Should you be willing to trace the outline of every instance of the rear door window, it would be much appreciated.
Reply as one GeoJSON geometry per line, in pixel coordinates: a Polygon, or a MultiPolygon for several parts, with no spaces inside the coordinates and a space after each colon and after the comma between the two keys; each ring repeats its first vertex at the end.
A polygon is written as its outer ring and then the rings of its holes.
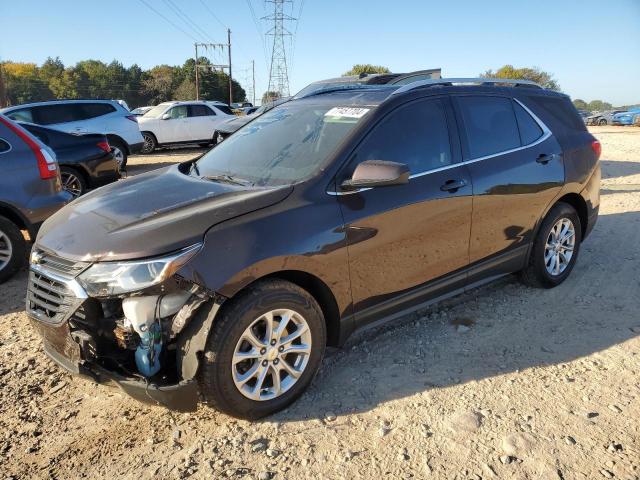
{"type": "Polygon", "coordinates": [[[538,124],[524,108],[518,103],[514,101],[513,105],[515,112],[522,145],[525,146],[534,142],[542,136],[543,132],[541,128],[538,124]]]}
{"type": "Polygon", "coordinates": [[[446,166],[453,163],[451,152],[450,141],[445,111],[441,101],[436,99],[415,101],[397,108],[376,125],[358,149],[354,163],[358,164],[367,160],[379,160],[392,161],[406,164],[409,168],[411,174],[418,174],[446,166]]]}
{"type": "Polygon", "coordinates": [[[233,111],[227,106],[225,105],[215,105],[215,109],[216,108],[225,114],[230,115],[234,115],[233,111]]]}
{"type": "Polygon", "coordinates": [[[32,112],[31,108],[25,108],[10,112],[6,115],[10,118],[15,121],[19,121],[23,122],[34,123],[32,112]]]}
{"type": "Polygon", "coordinates": [[[477,158],[504,152],[521,146],[518,127],[511,99],[502,97],[484,96],[461,96],[456,99],[464,125],[470,158],[477,158]]]}
{"type": "Polygon", "coordinates": [[[46,125],[72,122],[84,119],[83,118],[83,112],[78,104],[55,104],[51,105],[45,105],[33,107],[33,111],[34,123],[46,125]]]}
{"type": "Polygon", "coordinates": [[[189,116],[194,117],[211,116],[216,114],[212,109],[204,105],[189,105],[189,116]]]}

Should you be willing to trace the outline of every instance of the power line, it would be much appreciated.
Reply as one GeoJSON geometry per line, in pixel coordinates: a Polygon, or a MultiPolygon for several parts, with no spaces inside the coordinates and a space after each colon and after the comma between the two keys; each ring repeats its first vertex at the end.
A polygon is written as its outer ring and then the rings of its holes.
{"type": "Polygon", "coordinates": [[[204,1],[205,0],[200,0],[200,2],[211,15],[224,29],[228,29],[227,25],[223,22],[220,19],[208,6],[204,1]]]}
{"type": "Polygon", "coordinates": [[[248,6],[253,20],[254,25],[258,34],[262,44],[265,64],[265,68],[269,67],[267,48],[263,32],[254,10],[251,0],[245,0],[248,6]]]}
{"type": "Polygon", "coordinates": [[[165,4],[171,8],[185,24],[189,28],[197,35],[202,36],[202,38],[206,40],[213,41],[206,32],[200,27],[183,11],[171,0],[163,0],[165,4]]]}
{"type": "Polygon", "coordinates": [[[170,24],[175,28],[180,31],[187,36],[191,38],[194,42],[198,41],[195,37],[177,25],[160,12],[150,5],[144,0],[139,0],[141,3],[151,10],[170,24]]]}

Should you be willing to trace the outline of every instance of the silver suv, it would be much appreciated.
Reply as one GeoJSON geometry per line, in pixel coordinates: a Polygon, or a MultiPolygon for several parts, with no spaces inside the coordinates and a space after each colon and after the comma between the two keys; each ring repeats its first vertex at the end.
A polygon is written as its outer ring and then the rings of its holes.
{"type": "Polygon", "coordinates": [[[142,148],[143,138],[139,129],[136,117],[117,100],[57,100],[52,101],[27,104],[6,108],[0,111],[13,120],[48,126],[68,133],[77,134],[97,133],[106,135],[114,155],[121,167],[126,167],[128,155],[136,153],[142,148]]]}

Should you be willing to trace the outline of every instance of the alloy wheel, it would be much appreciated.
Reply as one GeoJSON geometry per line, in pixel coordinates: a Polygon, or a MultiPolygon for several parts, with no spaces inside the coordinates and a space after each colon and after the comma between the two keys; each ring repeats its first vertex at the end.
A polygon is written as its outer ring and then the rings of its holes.
{"type": "Polygon", "coordinates": [[[65,171],[61,173],[61,177],[63,189],[71,194],[75,198],[79,197],[82,193],[82,184],[79,178],[74,174],[70,172],[65,171]]]}
{"type": "Polygon", "coordinates": [[[247,398],[257,401],[272,400],[287,392],[300,378],[308,364],[312,347],[312,337],[308,322],[298,313],[289,309],[280,309],[267,312],[255,320],[245,330],[236,345],[232,359],[232,375],[236,388],[247,398]]]}
{"type": "Polygon", "coordinates": [[[154,141],[152,137],[148,134],[143,134],[143,138],[144,142],[143,144],[142,151],[144,153],[149,153],[153,151],[154,147],[154,141]]]}
{"type": "Polygon", "coordinates": [[[8,235],[1,231],[0,232],[0,270],[3,270],[8,264],[12,257],[13,247],[8,235]]]}
{"type": "Polygon", "coordinates": [[[115,146],[112,145],[112,153],[115,159],[117,160],[119,167],[122,167],[124,160],[124,153],[119,147],[115,146]]]}
{"type": "Polygon", "coordinates": [[[557,276],[563,273],[569,265],[575,248],[575,227],[572,221],[567,218],[560,218],[554,225],[549,232],[545,246],[544,255],[545,266],[548,273],[553,276],[557,276]]]}

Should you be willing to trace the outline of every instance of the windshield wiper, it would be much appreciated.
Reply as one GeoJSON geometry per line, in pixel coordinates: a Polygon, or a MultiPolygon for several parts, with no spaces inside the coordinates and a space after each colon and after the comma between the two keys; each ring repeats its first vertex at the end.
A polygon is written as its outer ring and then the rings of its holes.
{"type": "Polygon", "coordinates": [[[197,165],[197,161],[195,161],[191,164],[190,168],[189,173],[190,174],[195,171],[196,175],[200,176],[200,173],[197,165]]]}
{"type": "Polygon", "coordinates": [[[244,186],[252,184],[247,180],[239,178],[226,174],[219,174],[221,175],[216,175],[202,176],[201,178],[214,181],[244,186]]]}

